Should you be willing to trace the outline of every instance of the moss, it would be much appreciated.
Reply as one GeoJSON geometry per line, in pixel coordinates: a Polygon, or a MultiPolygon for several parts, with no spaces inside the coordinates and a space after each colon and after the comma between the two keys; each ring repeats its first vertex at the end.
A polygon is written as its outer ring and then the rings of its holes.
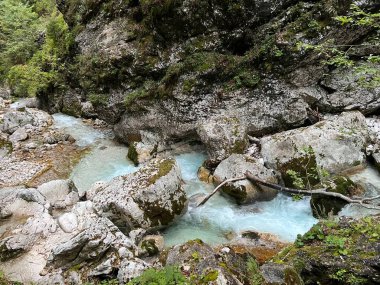
{"type": "Polygon", "coordinates": [[[212,282],[216,280],[217,280],[219,272],[217,271],[219,270],[208,270],[201,278],[201,280],[207,284],[208,282],[212,282]]]}
{"type": "MultiPolygon", "coordinates": [[[[327,218],[330,212],[335,215],[348,203],[341,199],[333,197],[328,197],[321,195],[316,194],[312,196],[310,202],[313,214],[314,217],[321,218],[327,218]]],[[[332,192],[339,193],[347,196],[351,196],[357,193],[358,185],[348,178],[343,176],[336,176],[326,183],[328,183],[327,191],[332,192]]]]}
{"type": "Polygon", "coordinates": [[[95,107],[99,106],[103,106],[107,104],[108,100],[108,96],[107,94],[91,93],[90,93],[87,98],[95,107]]]}
{"type": "Polygon", "coordinates": [[[139,163],[138,156],[138,153],[136,149],[137,142],[131,142],[133,143],[129,144],[127,156],[135,165],[136,167],[139,163]]]}
{"type": "Polygon", "coordinates": [[[297,272],[297,271],[290,267],[286,267],[284,271],[284,276],[285,284],[299,285],[303,285],[304,284],[303,281],[297,272]]]}
{"type": "Polygon", "coordinates": [[[22,283],[14,282],[10,281],[0,269],[0,285],[15,285],[20,284],[22,283]]]}
{"type": "Polygon", "coordinates": [[[235,153],[240,154],[244,153],[246,149],[248,144],[248,140],[239,140],[235,142],[231,150],[231,153],[235,153]]]}
{"type": "Polygon", "coordinates": [[[358,220],[346,218],[341,218],[338,222],[329,220],[320,222],[304,235],[298,239],[294,245],[284,250],[274,258],[275,261],[287,264],[296,268],[296,269],[306,284],[314,284],[318,281],[322,284],[357,284],[354,282],[359,280],[365,284],[375,284],[377,271],[372,267],[377,261],[376,255],[380,233],[379,217],[366,217],[358,220]],[[299,247],[299,241],[303,241],[303,245],[299,247]],[[343,273],[345,274],[337,274],[337,272],[343,273]],[[340,275],[341,279],[337,280],[340,275]]]}
{"type": "Polygon", "coordinates": [[[166,159],[159,163],[157,171],[157,173],[149,178],[149,182],[150,184],[154,184],[158,179],[168,174],[173,168],[175,164],[175,161],[172,159],[166,159]]]}
{"type": "Polygon", "coordinates": [[[143,240],[142,243],[141,248],[147,251],[147,252],[149,256],[153,256],[159,253],[159,251],[155,243],[155,240],[153,239],[143,240]]]}
{"type": "Polygon", "coordinates": [[[309,182],[311,186],[317,185],[320,181],[318,177],[317,165],[316,158],[314,153],[310,154],[306,154],[299,157],[291,160],[284,164],[279,167],[279,171],[281,172],[285,185],[289,187],[297,188],[291,176],[287,173],[289,169],[296,172],[302,178],[304,185],[308,185],[309,182]],[[306,164],[308,166],[305,168],[306,164]]]}
{"type": "Polygon", "coordinates": [[[237,87],[235,88],[240,88],[244,87],[249,88],[253,88],[257,86],[260,82],[261,79],[257,71],[248,70],[244,70],[244,68],[241,72],[236,75],[233,79],[235,84],[233,86],[237,87]]]}
{"type": "Polygon", "coordinates": [[[190,79],[186,79],[183,81],[182,88],[183,93],[190,93],[196,85],[197,82],[195,78],[188,78],[190,79]]]}
{"type": "Polygon", "coordinates": [[[223,185],[221,189],[223,192],[229,195],[235,199],[238,204],[242,204],[247,198],[247,193],[245,189],[245,186],[241,185],[236,186],[236,185],[232,183],[228,183],[224,185],[223,185]]]}
{"type": "Polygon", "coordinates": [[[13,151],[13,147],[11,142],[4,140],[0,139],[0,149],[4,149],[9,153],[13,151]]]}

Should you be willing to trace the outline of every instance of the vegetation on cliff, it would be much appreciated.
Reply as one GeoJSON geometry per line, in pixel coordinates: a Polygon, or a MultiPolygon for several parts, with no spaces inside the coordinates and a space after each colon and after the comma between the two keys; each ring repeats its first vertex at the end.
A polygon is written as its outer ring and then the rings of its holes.
{"type": "Polygon", "coordinates": [[[64,83],[60,75],[67,64],[64,60],[67,55],[74,42],[67,25],[64,20],[62,15],[57,9],[54,0],[32,1],[23,1],[3,0],[0,5],[0,82],[6,81],[10,88],[13,95],[23,97],[30,96],[34,96],[41,92],[47,93],[64,83]]]}

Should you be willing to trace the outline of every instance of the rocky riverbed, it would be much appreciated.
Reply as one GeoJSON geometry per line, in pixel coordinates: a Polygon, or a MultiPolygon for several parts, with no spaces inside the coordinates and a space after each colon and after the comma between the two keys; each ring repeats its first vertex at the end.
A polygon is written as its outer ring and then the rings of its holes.
{"type": "MultiPolygon", "coordinates": [[[[378,136],[375,118],[366,119],[358,112],[351,112],[332,117],[313,126],[276,134],[253,141],[245,154],[232,154],[220,163],[216,169],[210,171],[201,164],[207,159],[206,151],[214,151],[215,145],[205,146],[184,144],[174,145],[137,167],[127,158],[129,149],[112,141],[112,132],[104,122],[78,119],[59,114],[51,116],[35,108],[7,102],[2,111],[2,183],[0,193],[0,246],[1,268],[8,278],[26,283],[35,282],[39,284],[78,284],[85,280],[100,280],[104,278],[116,278],[122,283],[140,275],[148,268],[173,264],[180,265],[184,274],[202,272],[207,268],[218,272],[219,284],[239,284],[245,280],[244,273],[233,273],[215,265],[215,260],[210,259],[210,254],[221,254],[221,262],[233,267],[236,260],[245,266],[254,259],[259,263],[255,276],[264,282],[286,279],[292,267],[292,278],[302,278],[303,274],[311,274],[293,264],[298,257],[287,259],[288,265],[280,265],[275,261],[285,255],[275,256],[299,235],[308,231],[318,221],[313,218],[309,199],[305,198],[299,201],[253,184],[247,180],[231,183],[222,189],[223,195],[219,194],[202,207],[195,207],[202,197],[225,179],[236,177],[249,170],[270,183],[286,183],[287,167],[303,167],[302,161],[305,157],[334,174],[345,170],[362,187],[367,195],[372,196],[380,192],[376,181],[378,175],[375,169],[367,169],[366,155],[376,154],[378,136]],[[200,264],[189,261],[185,253],[178,255],[179,244],[192,256],[196,251],[200,264]],[[304,146],[308,143],[314,151],[306,154],[304,146]],[[214,247],[204,244],[200,239],[211,243],[214,247]],[[191,239],[196,241],[182,244],[191,239]],[[265,263],[272,258],[272,263],[265,263]]],[[[368,268],[346,274],[360,276],[371,284],[378,279],[372,264],[368,268]]],[[[219,146],[228,149],[236,142],[223,133],[217,138],[225,142],[219,146]]],[[[340,212],[357,216],[377,213],[365,212],[359,207],[354,210],[347,208],[340,212]]],[[[375,243],[377,231],[376,227],[371,232],[370,240],[375,243]]],[[[336,272],[350,270],[336,263],[336,272]]],[[[297,248],[302,239],[298,236],[294,256],[298,256],[297,248]]],[[[332,258],[327,254],[318,266],[332,258]]],[[[373,246],[364,251],[372,257],[373,246]]],[[[353,251],[358,250],[356,243],[350,243],[353,251]]],[[[311,233],[306,233],[302,240],[308,240],[311,233]]],[[[330,235],[324,230],[324,238],[330,235]]],[[[370,264],[377,262],[370,258],[370,264]]]]}
{"type": "Polygon", "coordinates": [[[27,284],[227,285],[380,284],[380,203],[380,49],[379,0],[317,0],[313,1],[215,0],[46,0],[42,1],[2,0],[0,4],[0,285],[27,284]]]}

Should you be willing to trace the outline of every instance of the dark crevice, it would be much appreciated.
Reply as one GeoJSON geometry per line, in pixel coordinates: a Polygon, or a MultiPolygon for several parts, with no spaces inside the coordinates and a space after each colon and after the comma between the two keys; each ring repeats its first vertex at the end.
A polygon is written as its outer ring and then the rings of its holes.
{"type": "Polygon", "coordinates": [[[319,81],[318,84],[321,88],[329,94],[332,94],[336,92],[337,90],[328,86],[327,86],[321,83],[323,82],[319,81]]]}

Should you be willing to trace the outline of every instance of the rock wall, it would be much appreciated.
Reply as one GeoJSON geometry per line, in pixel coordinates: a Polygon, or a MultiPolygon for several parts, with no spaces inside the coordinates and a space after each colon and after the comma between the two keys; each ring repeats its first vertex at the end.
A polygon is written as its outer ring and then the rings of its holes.
{"type": "MultiPolygon", "coordinates": [[[[191,0],[133,1],[94,0],[90,1],[58,1],[58,5],[76,37],[77,48],[69,69],[66,73],[67,83],[63,89],[57,89],[55,94],[40,94],[40,106],[53,112],[59,110],[79,116],[98,117],[116,125],[115,130],[118,138],[125,143],[141,141],[143,135],[155,136],[160,143],[192,137],[197,138],[196,127],[211,118],[220,115],[237,118],[251,135],[261,135],[302,125],[310,119],[309,108],[323,112],[336,112],[357,109],[365,113],[374,113],[379,107],[379,87],[369,87],[361,84],[362,80],[353,67],[348,69],[331,67],[322,64],[324,58],[318,52],[297,50],[297,43],[318,44],[333,38],[336,45],[372,44],[374,30],[370,27],[343,27],[333,18],[338,15],[345,15],[353,1],[308,1],[302,2],[289,0],[271,1],[229,1],[213,0],[208,2],[191,0]]],[[[361,57],[380,54],[378,46],[373,46],[369,49],[359,47],[348,51],[356,66],[362,66],[361,57]]],[[[354,2],[364,8],[375,11],[379,5],[376,1],[354,2]]]]}

